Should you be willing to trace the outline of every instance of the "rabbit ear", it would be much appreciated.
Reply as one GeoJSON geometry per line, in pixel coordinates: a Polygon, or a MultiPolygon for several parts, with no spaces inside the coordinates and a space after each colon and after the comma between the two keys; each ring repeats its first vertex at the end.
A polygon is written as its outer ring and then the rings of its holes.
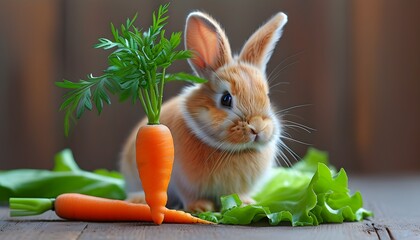
{"type": "Polygon", "coordinates": [[[193,12],[187,17],[185,33],[185,47],[193,52],[193,57],[188,61],[197,74],[204,76],[210,72],[215,70],[232,60],[230,46],[227,38],[224,32],[218,23],[209,16],[201,12],[193,12]]]}
{"type": "Polygon", "coordinates": [[[281,12],[274,16],[266,23],[262,26],[248,39],[243,48],[238,58],[243,61],[248,62],[260,68],[265,74],[266,65],[268,62],[274,49],[276,43],[282,35],[283,27],[287,22],[287,17],[288,16],[281,12]]]}

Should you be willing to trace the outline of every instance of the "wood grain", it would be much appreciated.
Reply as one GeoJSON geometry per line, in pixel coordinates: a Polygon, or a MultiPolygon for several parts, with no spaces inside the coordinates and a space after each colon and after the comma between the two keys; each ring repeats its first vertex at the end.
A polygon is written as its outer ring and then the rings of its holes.
{"type": "Polygon", "coordinates": [[[87,225],[87,223],[65,221],[60,219],[51,211],[36,217],[12,218],[8,217],[8,209],[2,208],[0,214],[0,235],[0,239],[64,239],[77,239],[87,225]]]}
{"type": "MultiPolygon", "coordinates": [[[[31,217],[24,220],[18,220],[7,218],[0,221],[0,239],[17,239],[21,240],[28,239],[131,239],[212,239],[269,239],[273,238],[280,239],[377,239],[377,236],[368,223],[363,222],[357,223],[333,224],[328,224],[315,227],[266,226],[237,226],[217,225],[213,226],[201,225],[165,224],[160,226],[156,226],[152,224],[144,223],[127,222],[119,223],[91,223],[64,221],[52,216],[52,212],[45,216],[31,217]]],[[[2,207],[0,213],[4,219],[6,210],[2,207]]]]}
{"type": "Polygon", "coordinates": [[[62,220],[55,216],[52,211],[40,216],[20,218],[11,218],[7,216],[8,212],[7,208],[0,208],[0,239],[17,239],[21,240],[28,239],[186,239],[269,239],[273,238],[280,239],[398,239],[420,239],[420,218],[410,217],[402,219],[384,218],[375,218],[361,222],[352,222],[340,224],[326,224],[314,227],[269,226],[264,224],[257,226],[239,226],[217,225],[213,226],[203,225],[167,224],[157,226],[149,223],[127,222],[102,223],[88,222],[75,222],[62,220]]]}

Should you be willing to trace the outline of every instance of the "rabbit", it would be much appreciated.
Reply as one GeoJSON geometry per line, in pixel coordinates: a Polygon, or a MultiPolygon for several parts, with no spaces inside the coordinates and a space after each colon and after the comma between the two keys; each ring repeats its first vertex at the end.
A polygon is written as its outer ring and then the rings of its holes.
{"type": "MultiPolygon", "coordinates": [[[[276,43],[282,35],[283,28],[287,21],[287,15],[281,12],[277,13],[255,32],[246,42],[239,55],[232,56],[229,42],[221,26],[206,13],[196,11],[188,14],[184,35],[185,47],[193,52],[193,57],[187,61],[198,76],[209,80],[205,83],[185,87],[181,93],[164,104],[161,113],[161,123],[169,127],[173,135],[175,151],[173,170],[168,190],[168,207],[179,208],[195,212],[217,210],[220,206],[220,196],[236,193],[246,205],[254,202],[250,195],[259,182],[267,175],[267,171],[274,166],[277,156],[280,152],[280,139],[282,132],[281,122],[270,102],[268,83],[266,77],[266,65],[270,58],[276,43]]],[[[148,123],[144,118],[134,129],[123,146],[120,159],[120,169],[127,181],[128,201],[135,202],[145,202],[135,162],[135,143],[137,128],[148,123]]]]}

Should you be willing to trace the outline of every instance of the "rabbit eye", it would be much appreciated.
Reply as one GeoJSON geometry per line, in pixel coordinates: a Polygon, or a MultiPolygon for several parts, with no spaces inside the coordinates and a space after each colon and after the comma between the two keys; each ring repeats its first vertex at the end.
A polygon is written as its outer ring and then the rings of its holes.
{"type": "Polygon", "coordinates": [[[221,104],[226,107],[232,107],[232,97],[229,92],[225,92],[221,98],[221,104]]]}

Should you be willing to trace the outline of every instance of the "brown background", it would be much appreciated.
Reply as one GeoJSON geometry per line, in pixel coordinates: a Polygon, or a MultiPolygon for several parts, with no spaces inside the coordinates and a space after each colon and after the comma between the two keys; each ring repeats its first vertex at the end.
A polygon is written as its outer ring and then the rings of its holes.
{"type": "MultiPolygon", "coordinates": [[[[289,17],[289,22],[269,64],[267,71],[276,75],[272,97],[273,103],[281,109],[298,106],[288,111],[284,118],[306,125],[317,130],[311,133],[288,130],[294,139],[305,142],[329,152],[333,163],[352,172],[367,173],[382,173],[420,171],[420,24],[420,1],[413,0],[397,1],[360,0],[348,1],[260,0],[226,0],[200,1],[174,0],[170,9],[170,20],[168,31],[183,30],[186,15],[192,10],[197,9],[209,12],[222,23],[230,39],[233,51],[238,52],[248,36],[269,17],[279,11],[285,11],[289,17]]],[[[64,91],[54,86],[54,82],[64,78],[74,80],[85,77],[89,73],[99,74],[106,66],[107,51],[92,49],[98,37],[110,37],[109,23],[121,24],[125,19],[139,12],[141,26],[149,26],[152,12],[162,1],[121,0],[36,0],[0,0],[0,169],[25,168],[52,168],[54,154],[65,147],[71,148],[79,164],[86,169],[104,168],[116,169],[116,162],[123,141],[143,113],[138,103],[134,108],[128,103],[118,104],[114,97],[112,106],[106,106],[101,117],[89,112],[79,122],[69,138],[63,136],[63,113],[57,111],[64,91]]],[[[177,94],[184,84],[172,83],[167,85],[166,97],[177,94]]],[[[289,146],[302,156],[308,146],[288,141],[289,146]]],[[[185,62],[174,67],[171,71],[190,71],[185,62]]]]}

